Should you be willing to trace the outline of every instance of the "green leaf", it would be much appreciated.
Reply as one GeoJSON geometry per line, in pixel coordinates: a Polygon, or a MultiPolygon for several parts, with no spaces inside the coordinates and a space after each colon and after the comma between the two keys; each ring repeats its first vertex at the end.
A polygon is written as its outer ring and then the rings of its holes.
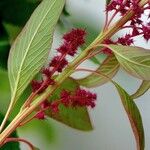
{"type": "MultiPolygon", "coordinates": [[[[60,110],[60,112],[56,114],[47,114],[54,119],[71,127],[79,130],[86,131],[92,130],[92,127],[89,115],[87,109],[88,108],[80,108],[82,107],[74,108],[66,108],[65,106],[61,105],[60,110]]],[[[63,89],[71,91],[73,91],[77,88],[79,87],[79,86],[74,79],[70,78],[68,78],[68,79],[64,81],[60,87],[56,91],[53,95],[52,98],[52,100],[58,100],[60,97],[60,93],[63,89]]]]}
{"type": "Polygon", "coordinates": [[[136,140],[137,146],[137,150],[144,150],[145,142],[144,136],[144,132],[142,120],[140,113],[140,110],[139,112],[138,108],[131,97],[130,97],[126,91],[115,82],[113,82],[117,89],[122,101],[124,107],[127,113],[132,129],[136,140]]]}
{"type": "Polygon", "coordinates": [[[143,48],[130,46],[114,45],[103,45],[109,48],[113,51],[121,66],[130,74],[134,76],[143,80],[150,80],[150,50],[148,50],[143,48]]]}
{"type": "Polygon", "coordinates": [[[104,74],[108,76],[109,78],[103,77],[105,76],[98,76],[94,73],[93,73],[86,77],[82,79],[77,80],[78,83],[83,86],[90,88],[90,87],[94,87],[99,86],[106,83],[106,82],[111,81],[108,79],[110,78],[110,79],[114,77],[114,76],[117,72],[119,69],[119,64],[115,57],[113,56],[109,56],[109,57],[105,59],[105,60],[96,71],[96,72],[104,74]]]}
{"type": "Polygon", "coordinates": [[[11,49],[9,57],[8,66],[9,78],[11,87],[12,99],[12,100],[16,101],[25,89],[29,83],[33,78],[39,71],[44,64],[47,59],[50,47],[52,43],[54,29],[58,20],[64,5],[65,1],[66,0],[43,0],[36,10],[34,12],[26,25],[14,43],[11,49]]]}
{"type": "MultiPolygon", "coordinates": [[[[18,142],[11,142],[7,143],[3,146],[0,148],[0,150],[20,150],[20,147],[18,142]]],[[[11,135],[11,137],[17,138],[18,137],[16,132],[13,132],[11,135]]],[[[0,113],[0,125],[2,121],[4,117],[1,113],[0,113]]],[[[10,122],[7,122],[7,126],[9,123],[10,122]]]]}
{"type": "Polygon", "coordinates": [[[134,99],[135,99],[141,96],[149,90],[150,86],[150,81],[142,81],[142,82],[138,90],[132,95],[130,96],[134,99]]]}
{"type": "MultiPolygon", "coordinates": [[[[10,102],[11,94],[9,83],[8,74],[6,70],[4,70],[0,69],[0,114],[1,112],[4,116],[5,115],[8,108],[10,102]]],[[[28,86],[21,96],[20,97],[16,104],[16,106],[14,106],[13,110],[10,115],[9,120],[12,120],[17,114],[20,110],[21,107],[25,101],[31,93],[32,92],[30,87],[28,86]]]]}

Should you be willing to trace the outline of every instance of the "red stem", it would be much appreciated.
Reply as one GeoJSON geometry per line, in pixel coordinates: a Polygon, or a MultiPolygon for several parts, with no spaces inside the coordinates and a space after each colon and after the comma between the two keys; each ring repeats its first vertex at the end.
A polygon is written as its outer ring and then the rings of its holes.
{"type": "MultiPolygon", "coordinates": [[[[124,26],[120,29],[132,28],[134,27],[131,25],[127,25],[129,26],[124,26]]],[[[142,28],[140,27],[135,27],[138,29],[142,30],[142,28]]]]}
{"type": "MultiPolygon", "coordinates": [[[[18,126],[23,126],[33,120],[36,116],[36,114],[35,114],[30,118],[19,124],[21,125],[18,126]]],[[[43,109],[40,109],[40,111],[45,111],[49,109],[51,107],[47,107],[43,109]]],[[[55,100],[55,102],[56,102],[56,101],[55,100]]]]}
{"type": "Polygon", "coordinates": [[[106,9],[105,21],[104,28],[103,30],[104,32],[107,26],[108,20],[108,11],[106,9]]]}
{"type": "Polygon", "coordinates": [[[117,15],[118,11],[117,9],[111,17],[107,24],[106,29],[107,29],[116,15],[117,15]]]}
{"type": "Polygon", "coordinates": [[[41,86],[37,91],[31,93],[31,94],[26,101],[23,106],[23,108],[28,107],[29,107],[31,103],[40,90],[44,87],[47,82],[47,80],[45,80],[41,86]]]}
{"type": "Polygon", "coordinates": [[[19,127],[23,126],[30,122],[31,121],[35,118],[36,114],[34,115],[30,118],[21,123],[20,123],[19,127]]]}
{"type": "Polygon", "coordinates": [[[34,146],[28,141],[24,139],[20,138],[7,138],[3,144],[3,145],[9,142],[22,142],[26,144],[30,147],[30,150],[34,150],[34,146]]]}

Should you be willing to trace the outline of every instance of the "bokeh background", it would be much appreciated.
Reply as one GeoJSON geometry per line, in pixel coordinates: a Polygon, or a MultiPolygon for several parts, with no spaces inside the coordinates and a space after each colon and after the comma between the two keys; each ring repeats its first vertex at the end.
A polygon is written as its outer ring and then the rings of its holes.
{"type": "MultiPolygon", "coordinates": [[[[27,139],[32,141],[32,143],[42,150],[135,150],[136,146],[133,134],[126,114],[123,108],[121,103],[120,98],[116,90],[110,82],[102,86],[91,90],[97,93],[98,97],[97,104],[94,110],[89,110],[91,118],[94,128],[94,130],[89,132],[84,132],[73,129],[55,121],[51,119],[48,119],[44,121],[33,121],[29,124],[22,128],[19,128],[18,131],[19,136],[27,139]]],[[[0,111],[5,112],[9,97],[9,93],[6,91],[9,91],[8,84],[6,69],[6,61],[9,50],[11,43],[27,20],[31,13],[38,4],[37,0],[6,0],[1,0],[0,5],[0,16],[1,22],[0,29],[0,80],[6,81],[4,85],[0,83],[0,103],[1,101],[0,111]],[[12,5],[15,1],[16,1],[16,5],[12,5]]],[[[52,50],[56,49],[61,41],[61,37],[64,32],[74,27],[81,27],[86,29],[88,33],[87,43],[93,40],[99,33],[104,23],[105,13],[105,0],[67,0],[66,5],[64,13],[61,17],[58,25],[55,32],[54,40],[52,50]]],[[[150,150],[150,91],[149,91],[141,97],[136,100],[136,102],[140,110],[142,117],[144,126],[145,134],[146,146],[145,150],[150,150]]],[[[134,93],[139,86],[141,81],[129,76],[121,68],[114,79],[124,87],[130,94],[134,93]]],[[[150,44],[145,42],[142,38],[138,38],[135,43],[139,46],[150,48],[150,44]]],[[[81,65],[85,67],[96,68],[96,64],[89,61],[81,65]]],[[[83,75],[82,73],[74,74],[74,77],[79,77],[83,75]]],[[[27,147],[21,143],[22,150],[27,150],[27,147]]],[[[100,62],[102,58],[97,58],[100,62]]],[[[120,35],[125,34],[123,33],[119,33],[120,35]]]]}

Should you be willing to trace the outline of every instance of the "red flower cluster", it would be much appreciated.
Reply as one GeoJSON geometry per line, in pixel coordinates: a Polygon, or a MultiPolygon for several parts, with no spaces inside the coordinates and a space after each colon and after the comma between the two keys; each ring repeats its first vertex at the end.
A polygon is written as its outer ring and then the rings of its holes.
{"type": "Polygon", "coordinates": [[[66,57],[67,55],[74,56],[77,51],[78,47],[85,43],[85,37],[86,33],[85,30],[79,29],[73,29],[68,33],[66,33],[63,37],[64,42],[57,50],[59,53],[59,55],[54,57],[50,63],[48,67],[42,69],[41,74],[42,72],[43,77],[44,78],[40,81],[33,80],[31,83],[33,93],[34,92],[41,93],[50,85],[51,85],[55,84],[54,79],[53,81],[52,77],[56,71],[58,72],[62,72],[63,68],[68,64],[68,60],[67,62],[66,57]]]}
{"type": "MultiPolygon", "coordinates": [[[[73,56],[76,54],[78,47],[85,43],[85,37],[86,33],[85,30],[79,29],[73,29],[68,33],[63,36],[64,43],[56,50],[58,51],[58,55],[53,58],[48,67],[46,67],[41,70],[42,76],[42,80],[40,81],[33,80],[31,83],[32,89],[33,92],[38,94],[43,92],[49,85],[51,85],[55,84],[55,81],[53,80],[53,76],[55,73],[56,72],[61,72],[68,63],[67,59],[66,58],[67,55],[73,56]]],[[[41,119],[45,119],[45,112],[46,110],[50,110],[54,113],[55,113],[59,111],[59,105],[66,99],[62,98],[64,99],[53,102],[50,102],[47,100],[44,101],[40,106],[39,110],[36,114],[35,118],[41,119]]],[[[91,105],[91,107],[94,107],[94,102],[90,101],[90,95],[92,98],[92,94],[88,93],[86,94],[85,92],[85,96],[86,96],[88,96],[83,99],[84,103],[81,105],[81,101],[79,106],[83,106],[83,105],[86,106],[91,105]],[[87,101],[84,100],[87,98],[87,101]]],[[[76,103],[76,106],[79,105],[79,101],[77,105],[76,103]]],[[[77,96],[79,97],[79,93],[77,96]]],[[[76,102],[77,104],[77,101],[76,102]]],[[[75,103],[74,104],[75,106],[75,103]]]]}
{"type": "Polygon", "coordinates": [[[139,0],[112,0],[110,4],[106,7],[106,11],[109,11],[107,12],[114,10],[117,12],[120,12],[121,15],[124,15],[127,11],[131,9],[136,12],[136,16],[141,15],[139,14],[143,13],[143,10],[139,7],[138,2],[139,4],[139,0]]]}
{"type": "Polygon", "coordinates": [[[129,46],[130,45],[134,43],[133,38],[132,40],[132,35],[128,34],[127,34],[123,37],[118,38],[117,43],[120,44],[129,46]]]}
{"type": "Polygon", "coordinates": [[[45,119],[46,113],[45,115],[45,111],[49,111],[48,110],[52,112],[53,113],[58,113],[59,111],[59,107],[60,105],[64,105],[66,107],[74,107],[72,108],[81,107],[87,107],[85,106],[93,108],[95,107],[95,101],[97,97],[95,93],[94,94],[89,91],[87,91],[85,90],[80,88],[73,92],[73,93],[69,91],[63,90],[60,95],[60,99],[52,102],[50,102],[47,100],[43,102],[40,106],[40,109],[36,114],[35,118],[41,119],[41,120],[45,119]]]}
{"type": "Polygon", "coordinates": [[[36,113],[35,118],[42,120],[44,120],[46,116],[46,111],[53,111],[51,112],[56,113],[60,110],[58,108],[59,102],[56,101],[55,103],[50,102],[47,100],[46,100],[42,103],[41,104],[38,112],[36,113]]]}
{"type": "MultiPolygon", "coordinates": [[[[123,37],[119,37],[117,40],[116,42],[115,40],[115,42],[109,39],[104,40],[103,44],[119,44],[129,46],[134,43],[133,38],[133,36],[129,34],[127,34],[123,37]]],[[[107,55],[111,55],[112,53],[111,49],[107,48],[103,48],[102,51],[103,53],[107,55]]]]}
{"type": "Polygon", "coordinates": [[[142,28],[143,36],[146,41],[150,40],[150,22],[146,25],[142,25],[142,28]]]}
{"type": "Polygon", "coordinates": [[[93,108],[95,107],[95,101],[97,97],[96,94],[94,94],[90,92],[83,89],[80,89],[80,88],[76,90],[73,94],[70,92],[65,90],[61,92],[61,97],[60,95],[61,100],[61,104],[62,104],[67,107],[79,107],[77,106],[81,107],[86,106],[93,108]]]}
{"type": "Polygon", "coordinates": [[[55,68],[55,71],[62,72],[63,68],[68,64],[68,60],[67,62],[66,57],[67,55],[74,56],[76,54],[78,47],[85,43],[85,37],[86,33],[85,30],[79,29],[72,29],[71,31],[63,36],[64,43],[58,48],[57,49],[57,50],[60,54],[54,57],[51,62],[50,64],[50,68],[51,67],[55,68]]]}
{"type": "Polygon", "coordinates": [[[46,78],[46,80],[39,81],[33,80],[32,79],[31,85],[33,93],[34,92],[38,91],[38,94],[42,93],[49,85],[54,85],[55,83],[55,81],[54,80],[50,78],[46,78]]]}
{"type": "MultiPolygon", "coordinates": [[[[150,16],[150,0],[144,7],[140,7],[139,4],[140,1],[138,0],[112,0],[108,6],[106,6],[106,10],[107,12],[114,11],[114,15],[112,15],[111,21],[114,19],[112,18],[116,16],[116,14],[120,13],[121,15],[125,15],[127,11],[131,10],[134,11],[134,15],[133,16],[120,30],[127,28],[131,29],[131,32],[122,37],[119,37],[116,42],[109,39],[106,40],[102,43],[107,44],[119,44],[129,46],[133,44],[134,44],[134,39],[137,35],[138,36],[142,35],[146,41],[150,40],[150,21],[148,20],[150,16]],[[148,22],[146,24],[141,18],[141,17],[145,12],[147,10],[149,10],[147,19],[148,22]]],[[[103,48],[103,53],[109,55],[113,52],[107,48],[105,48],[104,50],[103,48]]]]}

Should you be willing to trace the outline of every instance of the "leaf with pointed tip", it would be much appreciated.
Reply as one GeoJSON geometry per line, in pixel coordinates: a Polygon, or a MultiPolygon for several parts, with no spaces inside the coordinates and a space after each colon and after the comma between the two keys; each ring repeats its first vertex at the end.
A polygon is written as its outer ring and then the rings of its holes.
{"type": "Polygon", "coordinates": [[[144,150],[145,141],[144,136],[144,132],[142,120],[140,113],[140,110],[139,112],[138,108],[133,100],[125,90],[115,82],[113,82],[113,83],[117,89],[122,101],[124,107],[127,113],[132,129],[136,140],[137,146],[137,150],[144,150]]]}
{"type": "Polygon", "coordinates": [[[150,50],[138,47],[129,46],[115,45],[103,45],[109,48],[113,51],[121,66],[130,74],[134,76],[143,80],[150,80],[150,50]]]}
{"type": "MultiPolygon", "coordinates": [[[[80,107],[72,108],[68,108],[62,105],[61,104],[59,113],[55,114],[49,113],[47,115],[52,118],[75,129],[81,130],[84,131],[88,131],[93,129],[92,126],[88,112],[86,107],[80,107]]],[[[79,88],[79,86],[77,82],[73,79],[72,78],[68,78],[61,84],[60,88],[57,89],[53,95],[52,94],[51,100],[58,100],[60,98],[60,94],[63,89],[70,91],[74,91],[75,89],[79,88]]]]}
{"type": "Polygon", "coordinates": [[[138,90],[132,95],[130,96],[134,99],[135,99],[141,96],[149,90],[150,86],[150,81],[142,81],[142,82],[138,90]]]}
{"type": "Polygon", "coordinates": [[[115,57],[116,56],[111,55],[113,56],[110,56],[107,58],[105,60],[96,71],[97,72],[102,73],[108,76],[110,78],[103,77],[105,76],[98,76],[94,73],[93,73],[86,77],[85,78],[76,80],[80,85],[90,88],[90,87],[94,87],[102,85],[111,80],[109,80],[109,78],[111,79],[113,78],[118,71],[119,69],[119,64],[115,57]]]}
{"type": "Polygon", "coordinates": [[[65,1],[66,0],[43,0],[41,3],[34,12],[21,33],[20,34],[14,43],[11,49],[9,57],[8,66],[9,78],[11,87],[12,99],[12,100],[16,102],[22,93],[33,78],[39,71],[44,64],[48,56],[48,52],[52,43],[54,29],[63,8],[65,1]]]}

